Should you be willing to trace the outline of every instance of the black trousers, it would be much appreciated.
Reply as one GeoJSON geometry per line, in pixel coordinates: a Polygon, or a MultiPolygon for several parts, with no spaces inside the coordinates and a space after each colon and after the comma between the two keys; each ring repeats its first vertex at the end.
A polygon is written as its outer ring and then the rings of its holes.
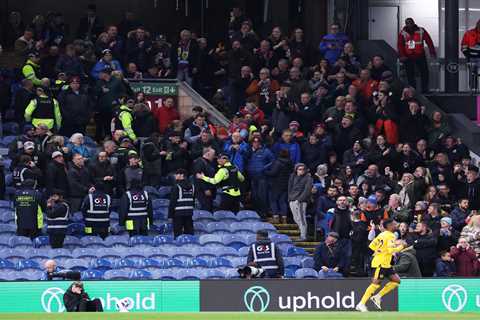
{"type": "Polygon", "coordinates": [[[416,88],[415,68],[417,67],[419,71],[421,80],[422,92],[427,92],[429,89],[429,71],[425,55],[421,57],[416,59],[407,59],[404,63],[406,71],[408,82],[410,86],[416,88]]]}
{"type": "Polygon", "coordinates": [[[192,216],[177,216],[173,218],[173,227],[174,237],[176,238],[181,235],[184,234],[188,234],[193,235],[194,233],[193,221],[192,216]]]}
{"type": "Polygon", "coordinates": [[[199,210],[204,210],[212,212],[213,210],[213,203],[215,196],[215,191],[212,191],[212,196],[209,196],[205,195],[205,190],[199,190],[198,194],[196,196],[200,206],[199,210]]]}
{"type": "Polygon", "coordinates": [[[79,305],[78,307],[78,311],[76,312],[103,312],[103,308],[100,300],[99,299],[96,299],[92,300],[82,300],[79,305]]]}
{"type": "Polygon", "coordinates": [[[111,134],[111,121],[113,116],[112,112],[102,110],[95,115],[96,129],[96,133],[95,138],[98,142],[99,141],[103,140],[106,136],[110,136],[111,134]]]}
{"type": "Polygon", "coordinates": [[[235,197],[225,193],[222,193],[221,198],[220,209],[222,210],[231,211],[235,213],[237,213],[240,209],[240,202],[241,196],[239,196],[235,197]]]}
{"type": "Polygon", "coordinates": [[[101,228],[92,227],[92,233],[86,235],[91,235],[95,236],[97,235],[104,239],[109,235],[109,227],[101,228]]]}
{"type": "Polygon", "coordinates": [[[21,236],[28,237],[32,239],[33,239],[40,235],[40,230],[38,229],[22,229],[18,228],[16,234],[18,235],[16,236],[21,236]]]}
{"type": "Polygon", "coordinates": [[[65,234],[57,233],[49,233],[49,242],[52,249],[61,248],[63,248],[64,238],[65,240],[65,234]]]}

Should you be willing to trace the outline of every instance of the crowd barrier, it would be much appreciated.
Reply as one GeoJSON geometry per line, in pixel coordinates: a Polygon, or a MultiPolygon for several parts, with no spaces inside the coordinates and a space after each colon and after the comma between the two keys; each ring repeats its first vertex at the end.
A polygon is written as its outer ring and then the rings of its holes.
{"type": "MultiPolygon", "coordinates": [[[[220,280],[190,281],[85,281],[85,288],[91,298],[100,298],[106,312],[115,312],[117,301],[128,298],[130,312],[292,312],[317,311],[353,311],[369,283],[369,279],[309,280],[220,280]]],[[[419,312],[480,312],[480,279],[404,279],[398,290],[386,296],[382,304],[384,311],[419,312]]],[[[28,282],[0,282],[0,312],[64,312],[63,295],[72,282],[66,281],[32,281],[28,282]]]]}

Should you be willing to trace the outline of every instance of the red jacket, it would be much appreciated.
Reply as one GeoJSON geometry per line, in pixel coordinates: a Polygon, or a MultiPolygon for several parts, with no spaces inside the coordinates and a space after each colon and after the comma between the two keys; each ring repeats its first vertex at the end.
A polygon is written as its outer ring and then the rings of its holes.
{"type": "Polygon", "coordinates": [[[154,115],[156,119],[158,124],[158,128],[159,132],[163,134],[173,120],[179,120],[180,118],[178,111],[174,107],[168,108],[164,106],[163,106],[159,108],[158,108],[154,111],[154,115]]]}
{"type": "Polygon", "coordinates": [[[419,58],[425,55],[424,46],[424,42],[426,43],[429,49],[431,56],[436,56],[435,48],[432,40],[429,34],[425,29],[417,26],[413,34],[409,33],[404,27],[398,37],[398,50],[400,57],[414,58],[419,58]]]}
{"type": "Polygon", "coordinates": [[[461,44],[461,48],[464,53],[468,48],[474,48],[478,45],[480,45],[480,30],[479,32],[476,28],[474,29],[468,30],[464,35],[461,44]]]}
{"type": "Polygon", "coordinates": [[[456,247],[452,247],[450,252],[451,256],[455,261],[457,271],[455,275],[462,277],[469,277],[476,276],[476,272],[478,261],[476,256],[476,252],[471,247],[466,250],[460,249],[456,247]]]}
{"type": "Polygon", "coordinates": [[[254,121],[258,124],[263,124],[264,122],[264,117],[265,117],[264,113],[261,109],[257,107],[253,112],[249,110],[245,107],[244,107],[240,109],[240,113],[244,116],[248,114],[251,114],[254,121]]]}

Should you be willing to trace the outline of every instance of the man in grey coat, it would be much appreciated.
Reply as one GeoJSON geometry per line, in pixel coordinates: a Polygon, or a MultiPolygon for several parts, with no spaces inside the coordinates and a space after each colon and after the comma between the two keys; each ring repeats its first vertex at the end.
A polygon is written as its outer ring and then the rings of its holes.
{"type": "MultiPolygon", "coordinates": [[[[397,257],[396,262],[393,266],[394,271],[400,275],[400,277],[413,278],[421,278],[422,276],[416,257],[416,250],[411,246],[406,248],[399,252],[397,257]]],[[[401,240],[397,240],[397,244],[405,241],[401,240]]]]}
{"type": "Polygon", "coordinates": [[[295,223],[297,224],[300,230],[300,241],[306,240],[307,236],[307,231],[306,212],[308,201],[310,200],[313,184],[313,180],[305,164],[299,163],[295,166],[294,171],[289,178],[288,189],[288,199],[290,208],[292,212],[295,223]]]}

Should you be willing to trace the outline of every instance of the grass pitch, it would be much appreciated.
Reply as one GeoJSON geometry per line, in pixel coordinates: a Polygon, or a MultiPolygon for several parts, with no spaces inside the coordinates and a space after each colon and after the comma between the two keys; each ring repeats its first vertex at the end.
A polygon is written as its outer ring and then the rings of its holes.
{"type": "Polygon", "coordinates": [[[470,313],[413,313],[379,312],[359,313],[349,312],[328,312],[288,313],[283,313],[189,313],[95,313],[57,314],[35,313],[0,313],[0,319],[11,320],[63,320],[98,320],[102,319],[115,320],[130,320],[134,319],[149,320],[255,320],[311,320],[315,319],[342,320],[370,319],[393,320],[446,320],[453,319],[457,320],[470,319],[480,319],[480,314],[470,313]]]}

